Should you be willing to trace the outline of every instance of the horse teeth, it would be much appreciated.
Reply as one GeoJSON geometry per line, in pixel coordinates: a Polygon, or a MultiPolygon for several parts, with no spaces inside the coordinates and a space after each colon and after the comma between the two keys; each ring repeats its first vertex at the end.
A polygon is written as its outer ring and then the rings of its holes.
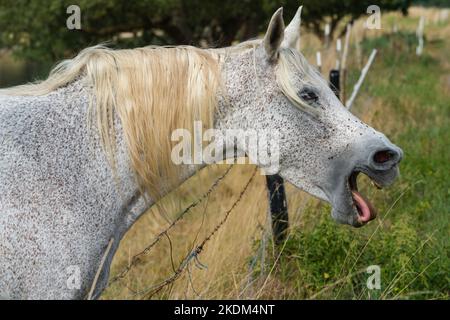
{"type": "Polygon", "coordinates": [[[371,180],[372,185],[376,187],[378,189],[382,189],[382,186],[376,183],[375,181],[371,180]]]}

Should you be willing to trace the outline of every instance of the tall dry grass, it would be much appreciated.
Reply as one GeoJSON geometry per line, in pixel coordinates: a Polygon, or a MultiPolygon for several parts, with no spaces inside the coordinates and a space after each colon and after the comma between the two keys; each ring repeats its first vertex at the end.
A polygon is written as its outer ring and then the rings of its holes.
{"type": "MultiPolygon", "coordinates": [[[[232,212],[226,222],[205,246],[204,250],[199,256],[200,263],[208,267],[201,269],[193,261],[180,278],[153,298],[169,298],[173,299],[194,298],[207,298],[228,299],[241,297],[254,298],[255,288],[248,284],[253,281],[250,268],[251,260],[257,253],[255,242],[269,235],[270,228],[267,217],[268,207],[265,177],[258,172],[240,202],[232,212]]],[[[235,165],[217,187],[214,192],[197,207],[186,214],[184,219],[169,232],[169,238],[165,238],[144,257],[143,261],[131,270],[124,279],[114,283],[103,293],[103,298],[125,299],[132,298],[146,298],[144,291],[173,274],[172,260],[176,269],[182,259],[212,231],[224,217],[225,212],[231,207],[256,168],[251,165],[235,165]]],[[[164,198],[159,208],[155,206],[142,216],[125,236],[113,261],[112,276],[122,270],[131,260],[132,256],[141,251],[151,242],[157,234],[164,230],[182,209],[206,192],[216,179],[227,170],[228,165],[215,165],[204,169],[197,175],[182,185],[177,193],[164,198]]],[[[305,196],[289,187],[288,194],[292,223],[297,225],[303,207],[308,200],[305,196]]]]}

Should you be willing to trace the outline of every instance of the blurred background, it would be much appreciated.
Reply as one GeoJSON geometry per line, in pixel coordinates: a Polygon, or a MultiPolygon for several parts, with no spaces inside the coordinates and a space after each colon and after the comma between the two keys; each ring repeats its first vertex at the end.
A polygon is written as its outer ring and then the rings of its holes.
{"type": "MultiPolygon", "coordinates": [[[[222,47],[258,36],[265,29],[270,18],[276,9],[283,5],[286,17],[292,17],[300,3],[296,0],[245,0],[239,1],[225,0],[146,0],[132,1],[110,0],[82,0],[78,1],[58,0],[0,0],[0,66],[0,87],[18,84],[45,76],[54,63],[64,58],[72,57],[85,47],[107,42],[114,47],[125,48],[149,45],[166,45],[181,44],[205,47],[222,47]],[[81,30],[68,30],[66,26],[67,13],[65,9],[74,4],[81,8],[81,30]]],[[[302,18],[305,26],[317,35],[323,37],[324,20],[330,19],[331,33],[343,31],[335,30],[339,22],[345,17],[355,19],[365,14],[368,6],[375,3],[385,10],[400,10],[405,13],[412,0],[384,0],[380,1],[360,0],[333,0],[323,1],[305,0],[302,18]]],[[[443,0],[422,2],[445,3],[443,0]]]]}
{"type": "Polygon", "coordinates": [[[148,45],[187,44],[206,48],[228,46],[263,34],[274,11],[283,5],[285,22],[289,22],[299,5],[303,4],[301,51],[313,65],[318,67],[317,54],[321,54],[321,72],[327,80],[330,70],[341,68],[342,49],[337,51],[339,41],[343,47],[347,24],[351,23],[345,79],[341,80],[341,88],[349,95],[373,49],[377,49],[378,53],[351,111],[365,122],[384,133],[405,151],[405,158],[401,165],[401,177],[395,185],[385,190],[376,190],[361,176],[360,188],[376,205],[380,216],[367,226],[358,230],[332,222],[329,206],[286,184],[290,224],[289,235],[280,248],[272,242],[265,177],[257,174],[241,199],[198,257],[172,282],[155,292],[154,288],[172,276],[185,256],[221,223],[226,212],[235,204],[255,169],[252,165],[235,165],[206,200],[190,211],[153,247],[135,259],[186,207],[201,197],[228,168],[225,164],[210,166],[182,185],[176,194],[169,194],[140,218],[123,240],[113,262],[110,284],[101,298],[108,299],[259,298],[276,299],[448,299],[450,291],[449,235],[450,193],[449,146],[450,138],[450,0],[387,0],[381,1],[349,0],[240,0],[150,0],[132,1],[102,0],[52,1],[0,0],[0,88],[45,78],[53,65],[59,60],[72,57],[85,47],[107,42],[112,48],[129,48],[148,45]],[[67,30],[67,7],[74,4],[81,8],[81,30],[67,30]],[[367,7],[374,4],[381,8],[381,29],[366,28],[367,7]],[[381,271],[381,288],[367,288],[367,266],[378,265],[381,271]],[[424,44],[422,51],[418,52],[421,20],[424,44]],[[134,261],[133,267],[120,278],[116,277],[134,261]]]}

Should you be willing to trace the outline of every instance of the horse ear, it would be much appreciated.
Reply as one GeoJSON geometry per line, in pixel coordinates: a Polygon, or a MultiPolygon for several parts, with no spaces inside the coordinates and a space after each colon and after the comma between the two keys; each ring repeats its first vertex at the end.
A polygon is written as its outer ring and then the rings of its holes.
{"type": "Polygon", "coordinates": [[[283,17],[283,8],[279,8],[272,17],[270,21],[269,26],[264,38],[264,46],[267,54],[270,60],[274,60],[278,58],[279,49],[284,38],[284,33],[285,27],[283,17]]]}
{"type": "Polygon", "coordinates": [[[300,6],[297,11],[294,17],[288,26],[286,27],[284,36],[284,40],[282,44],[282,47],[288,48],[299,49],[300,32],[301,18],[302,6],[300,6]]]}

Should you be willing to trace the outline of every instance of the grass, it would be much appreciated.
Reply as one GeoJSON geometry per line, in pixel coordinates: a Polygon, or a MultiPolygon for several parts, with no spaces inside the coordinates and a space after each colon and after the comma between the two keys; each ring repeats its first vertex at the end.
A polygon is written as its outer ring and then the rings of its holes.
{"type": "MultiPolygon", "coordinates": [[[[375,46],[379,53],[352,111],[370,125],[383,132],[404,150],[405,158],[401,165],[401,177],[393,187],[376,192],[364,177],[360,178],[361,189],[376,205],[380,214],[378,218],[367,226],[359,229],[338,225],[331,220],[329,207],[289,185],[287,190],[291,227],[289,237],[281,248],[275,248],[270,241],[270,230],[267,219],[267,197],[264,177],[257,176],[225,224],[206,246],[199,259],[208,269],[198,268],[193,262],[180,279],[151,298],[158,299],[201,298],[358,299],[448,299],[450,291],[449,235],[450,191],[449,149],[450,133],[450,63],[448,59],[450,24],[433,24],[431,19],[426,28],[427,39],[424,56],[415,56],[414,29],[420,15],[436,16],[436,10],[413,9],[411,17],[403,18],[394,14],[384,18],[390,23],[396,18],[402,31],[396,34],[380,33],[373,37],[366,37],[361,46],[364,58],[375,46]],[[372,265],[379,265],[381,272],[381,290],[368,290],[366,284],[369,275],[365,270],[372,265]]],[[[172,262],[176,266],[185,255],[211,232],[234,202],[252,174],[253,166],[243,165],[234,167],[209,198],[187,215],[126,277],[107,288],[102,298],[150,298],[136,293],[172,275],[172,262]]],[[[126,235],[113,261],[112,276],[117,273],[162,230],[168,225],[169,221],[207,190],[228,167],[222,165],[207,168],[184,184],[177,193],[164,198],[159,207],[154,207],[141,218],[126,235]]],[[[350,69],[348,93],[358,76],[359,70],[350,69]]],[[[333,65],[334,58],[329,58],[329,68],[333,65]]],[[[310,50],[313,58],[315,50],[310,50]]]]}

